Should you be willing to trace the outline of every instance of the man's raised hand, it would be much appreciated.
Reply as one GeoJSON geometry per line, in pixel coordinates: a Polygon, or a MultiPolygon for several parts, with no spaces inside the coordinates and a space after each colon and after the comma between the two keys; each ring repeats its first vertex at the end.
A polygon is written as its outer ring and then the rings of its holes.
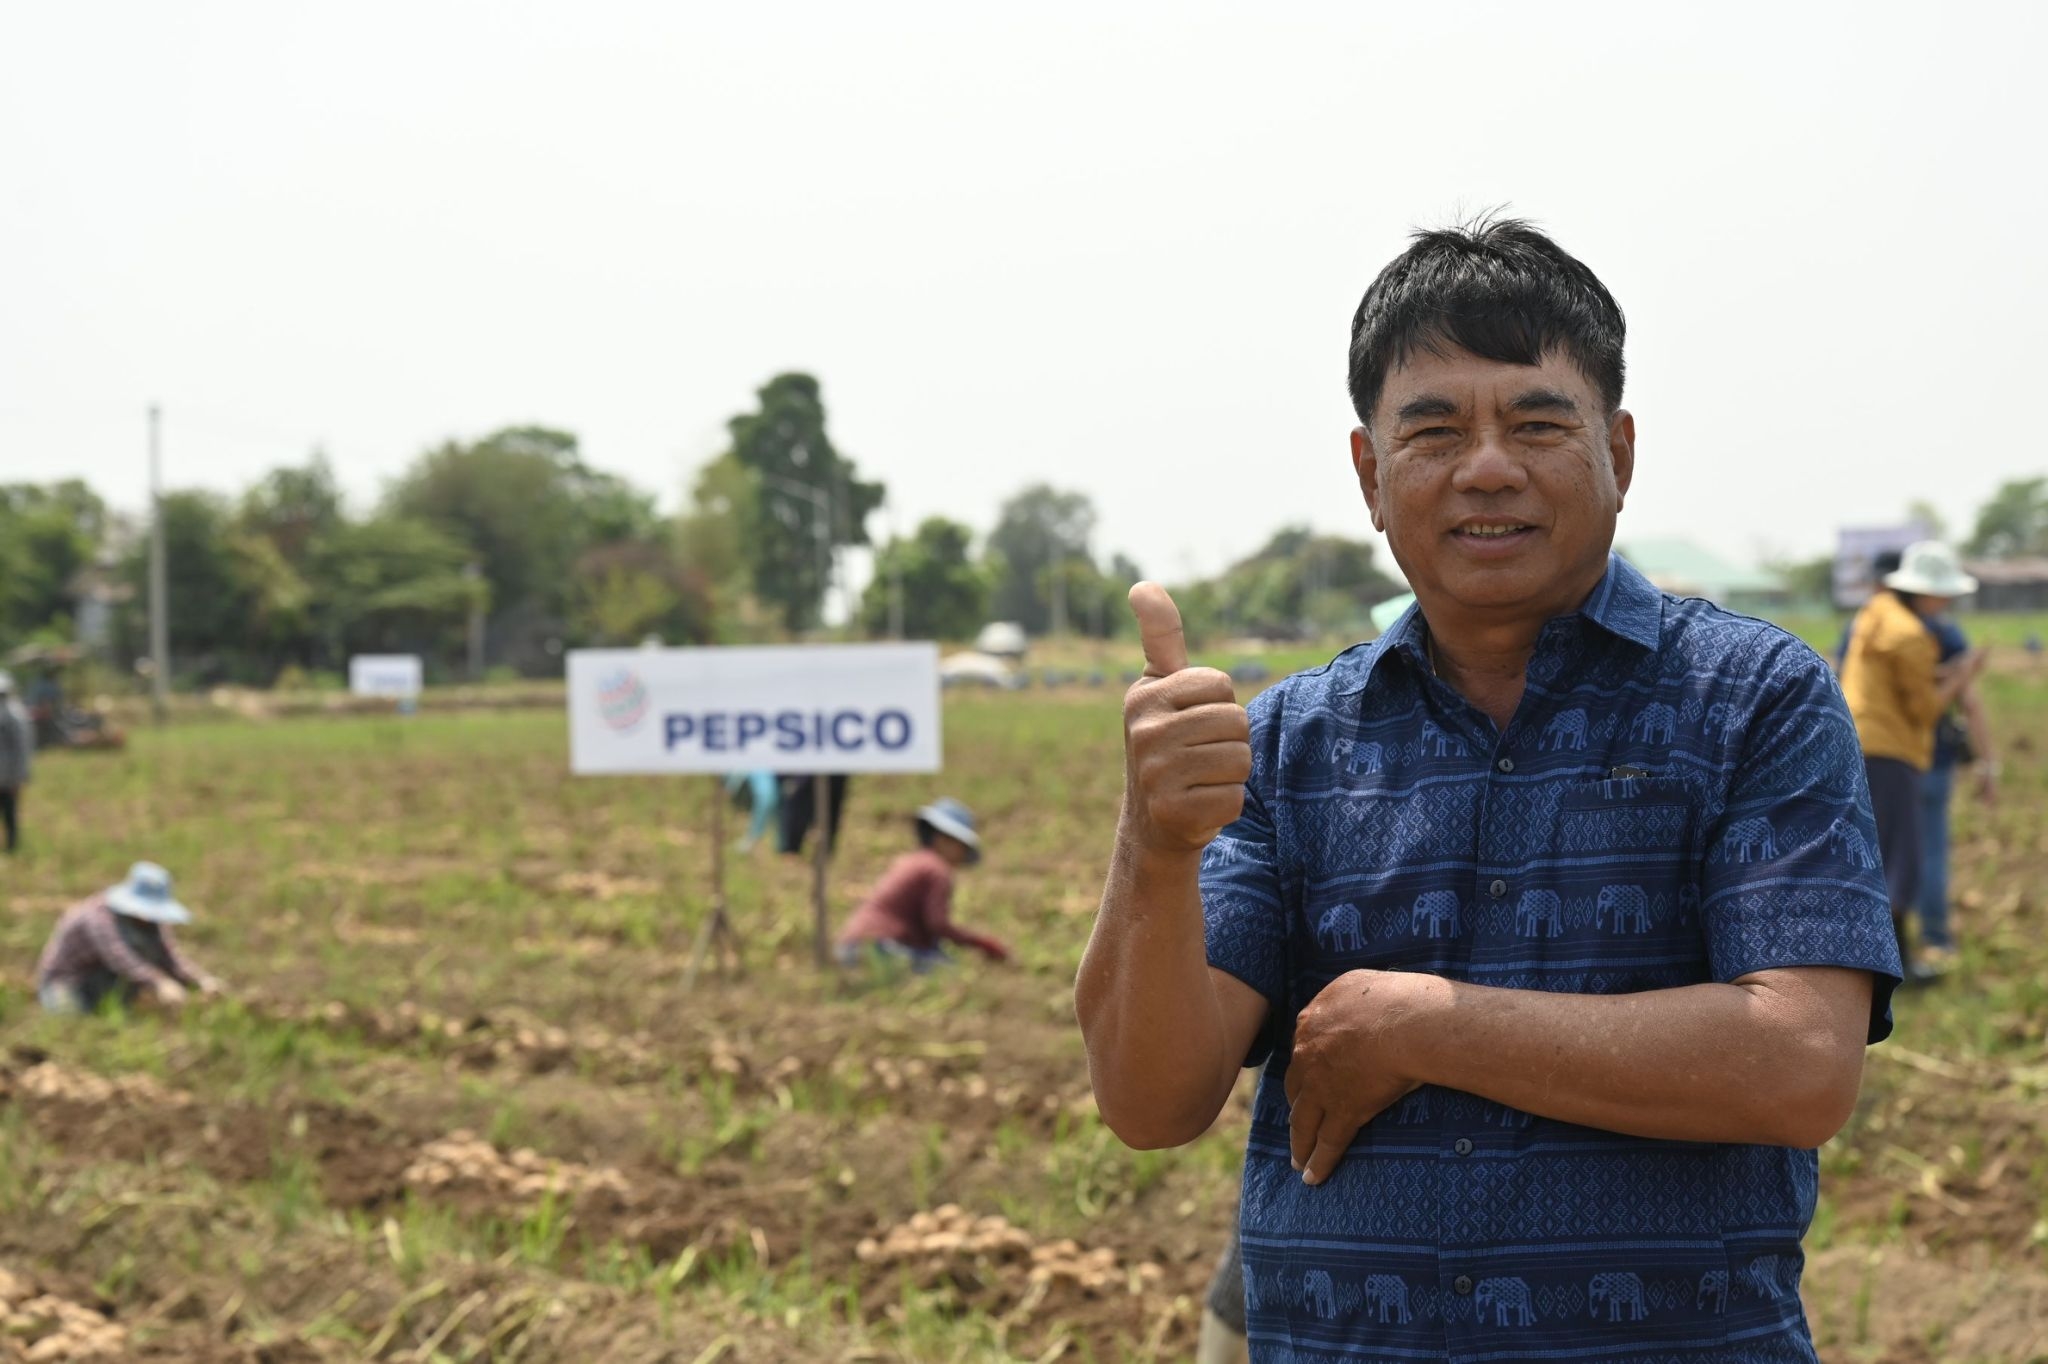
{"type": "Polygon", "coordinates": [[[1155,582],[1139,582],[1128,596],[1141,633],[1146,663],[1144,674],[1127,694],[1124,711],[1127,770],[1123,821],[1128,834],[1147,850],[1162,853],[1197,853],[1240,814],[1251,764],[1249,721],[1227,675],[1214,669],[1189,667],[1180,614],[1167,591],[1155,582]]]}

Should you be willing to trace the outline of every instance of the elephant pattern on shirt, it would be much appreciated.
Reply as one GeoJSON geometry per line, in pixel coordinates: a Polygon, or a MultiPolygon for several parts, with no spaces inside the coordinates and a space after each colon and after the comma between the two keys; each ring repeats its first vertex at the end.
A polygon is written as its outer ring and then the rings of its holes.
{"type": "Polygon", "coordinates": [[[1879,866],[1879,859],[1862,832],[1855,825],[1839,820],[1829,829],[1828,842],[1830,850],[1855,867],[1866,869],[1879,866]]]}
{"type": "Polygon", "coordinates": [[[1704,1310],[1709,1310],[1709,1302],[1713,1313],[1719,1314],[1725,1311],[1729,1289],[1729,1276],[1726,1269],[1710,1270],[1701,1277],[1695,1299],[1695,1307],[1704,1310]]]}
{"type": "Polygon", "coordinates": [[[1412,1316],[1407,1283],[1396,1275],[1376,1274],[1368,1277],[1364,1286],[1365,1307],[1374,1311],[1379,1324],[1410,1324],[1412,1316]]]}
{"type": "Polygon", "coordinates": [[[1365,942],[1359,911],[1353,903],[1342,903],[1332,907],[1324,913],[1317,926],[1317,938],[1327,950],[1335,952],[1364,950],[1365,942]]]}
{"type": "Polygon", "coordinates": [[[1439,758],[1447,757],[1465,750],[1465,743],[1460,737],[1443,728],[1434,721],[1425,719],[1421,728],[1421,744],[1424,750],[1439,758]]]}
{"type": "Polygon", "coordinates": [[[1728,827],[1721,850],[1722,860],[1746,863],[1753,861],[1767,861],[1779,856],[1777,845],[1777,831],[1769,819],[1760,815],[1736,820],[1728,827]]]}
{"type": "Polygon", "coordinates": [[[1643,742],[1670,745],[1674,740],[1678,717],[1674,707],[1662,702],[1653,702],[1639,712],[1630,728],[1631,738],[1640,738],[1643,742]]]}
{"type": "Polygon", "coordinates": [[[1588,738],[1588,714],[1583,708],[1573,708],[1561,712],[1552,718],[1546,726],[1539,744],[1539,750],[1545,751],[1569,749],[1577,750],[1586,748],[1588,738]]]}
{"type": "Polygon", "coordinates": [[[1760,1255],[1743,1269],[1741,1275],[1742,1283],[1759,1297],[1775,1299],[1781,1295],[1782,1290],[1779,1278],[1781,1258],[1774,1254],[1760,1255]]]}
{"type": "Polygon", "coordinates": [[[1536,1318],[1528,1284],[1520,1277],[1496,1277],[1479,1280],[1474,1295],[1474,1304],[1481,1322],[1491,1311],[1496,1327],[1533,1325],[1536,1318]]]}
{"type": "Polygon", "coordinates": [[[1421,933],[1426,927],[1428,938],[1458,937],[1458,918],[1462,903],[1456,892],[1445,890],[1425,891],[1416,898],[1410,914],[1410,934],[1421,933]]]}
{"type": "Polygon", "coordinates": [[[1609,885],[1601,889],[1596,902],[1595,917],[1596,926],[1604,926],[1612,915],[1612,931],[1618,934],[1626,932],[1645,933],[1649,928],[1649,900],[1644,888],[1637,885],[1609,885]]]}
{"type": "Polygon", "coordinates": [[[1382,743],[1371,741],[1358,743],[1351,749],[1347,765],[1349,772],[1353,775],[1377,773],[1381,770],[1385,751],[1382,743]]]}
{"type": "Polygon", "coordinates": [[[1337,1315],[1336,1293],[1330,1276],[1326,1270],[1312,1268],[1305,1273],[1303,1283],[1303,1303],[1320,1318],[1331,1319],[1337,1315]]]}
{"type": "Polygon", "coordinates": [[[1596,1318],[1604,1305],[1607,1310],[1607,1322],[1643,1321],[1649,1314],[1644,1300],[1644,1288],[1639,1275],[1629,1272],[1610,1272],[1595,1275],[1590,1283],[1588,1293],[1592,1313],[1596,1318]]]}
{"type": "Polygon", "coordinates": [[[1561,935],[1563,930],[1562,900],[1556,892],[1548,889],[1529,889],[1522,894],[1516,912],[1515,930],[1518,935],[1529,937],[1561,935]]]}

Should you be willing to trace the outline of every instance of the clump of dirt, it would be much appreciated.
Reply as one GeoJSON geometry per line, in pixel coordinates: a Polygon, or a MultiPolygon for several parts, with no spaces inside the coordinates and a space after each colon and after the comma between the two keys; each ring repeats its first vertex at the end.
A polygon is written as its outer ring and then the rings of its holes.
{"type": "Polygon", "coordinates": [[[900,1267],[929,1287],[947,1286],[1004,1298],[1016,1316],[1028,1317],[1059,1297],[1141,1296],[1158,1291],[1166,1276],[1162,1265],[1148,1261],[1127,1266],[1120,1264],[1116,1251],[1108,1247],[1085,1249],[1070,1239],[1041,1243],[999,1215],[976,1217],[957,1205],[947,1204],[935,1210],[919,1212],[879,1237],[862,1239],[855,1253],[864,1264],[900,1267]]]}
{"type": "Polygon", "coordinates": [[[464,1066],[477,1069],[511,1066],[535,1075],[578,1066],[618,1080],[647,1079],[662,1073],[655,1050],[641,1042],[587,1026],[571,1030],[539,1022],[515,1010],[492,1010],[458,1018],[405,1001],[389,1009],[358,1009],[340,1001],[310,1002],[268,1001],[261,1006],[271,1015],[336,1031],[351,1030],[378,1046],[396,1046],[424,1042],[446,1051],[464,1066]]]}
{"type": "Polygon", "coordinates": [[[37,1362],[103,1360],[127,1357],[129,1335],[124,1327],[108,1319],[103,1313],[61,1296],[42,1291],[34,1284],[0,1267],[0,1358],[37,1362]]]}
{"type": "Polygon", "coordinates": [[[496,1193],[522,1200],[536,1199],[552,1194],[575,1197],[602,1192],[629,1198],[632,1189],[619,1170],[548,1159],[525,1147],[506,1154],[471,1132],[458,1130],[423,1147],[402,1175],[407,1186],[422,1190],[466,1188],[496,1193]]]}
{"type": "Polygon", "coordinates": [[[92,1106],[120,1104],[149,1108],[173,1108],[190,1106],[192,1096],[182,1091],[174,1090],[145,1075],[125,1075],[111,1078],[67,1068],[45,1059],[11,1078],[0,1069],[0,1098],[16,1092],[32,1097],[92,1106]]]}

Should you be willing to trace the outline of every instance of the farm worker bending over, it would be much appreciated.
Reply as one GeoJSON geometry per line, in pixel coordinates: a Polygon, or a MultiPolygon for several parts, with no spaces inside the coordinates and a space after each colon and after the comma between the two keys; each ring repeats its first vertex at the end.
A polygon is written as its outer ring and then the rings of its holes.
{"type": "MultiPolygon", "coordinates": [[[[1178,610],[1157,584],[1132,589],[1147,667],[1125,698],[1126,782],[1103,899],[1075,989],[1094,1093],[1106,1124],[1133,1147],[1177,1146],[1210,1129],[1246,1066],[1269,1058],[1250,1123],[1240,1214],[1250,1356],[1261,1364],[1378,1359],[1813,1364],[1799,1293],[1801,1239],[1817,1199],[1817,1152],[1853,1110],[1867,1044],[1887,1036],[1901,969],[1854,725],[1826,663],[1786,631],[1659,590],[1610,548],[1636,460],[1635,421],[1622,407],[1624,323],[1613,297],[1587,267],[1526,223],[1498,219],[1420,235],[1365,291],[1350,336],[1351,462],[1367,508],[1419,600],[1383,634],[1240,705],[1225,674],[1189,666],[1178,610]]],[[[1707,455],[1753,435],[1741,392],[1725,394],[1696,435],[1707,455]]],[[[1210,502],[1228,519],[1233,488],[1217,483],[1210,502]]]]}
{"type": "Polygon", "coordinates": [[[952,923],[950,916],[954,871],[980,861],[981,845],[971,811],[958,801],[943,797],[918,811],[914,822],[921,847],[898,858],[850,920],[837,942],[841,965],[857,965],[865,953],[909,960],[918,974],[951,960],[941,944],[951,941],[979,950],[995,962],[1008,959],[1009,949],[994,938],[979,935],[952,923]]]}
{"type": "Polygon", "coordinates": [[[222,982],[191,963],[176,947],[167,928],[190,922],[190,912],[173,898],[170,874],[153,863],[137,862],[124,882],[68,908],[43,952],[38,969],[38,992],[44,1008],[55,1013],[91,1013],[108,993],[119,990],[127,1001],[147,991],[164,1004],[182,1004],[189,986],[211,995],[222,991],[222,982]]]}
{"type": "Polygon", "coordinates": [[[30,779],[34,745],[34,728],[26,711],[14,697],[14,683],[10,674],[0,669],[0,834],[4,834],[4,851],[11,853],[17,849],[21,791],[30,779]]]}

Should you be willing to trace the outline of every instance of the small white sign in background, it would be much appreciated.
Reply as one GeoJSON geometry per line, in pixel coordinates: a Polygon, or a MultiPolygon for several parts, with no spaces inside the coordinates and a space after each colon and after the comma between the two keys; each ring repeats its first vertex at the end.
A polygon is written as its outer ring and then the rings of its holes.
{"type": "Polygon", "coordinates": [[[360,655],[351,657],[349,664],[349,685],[351,693],[358,696],[404,699],[418,698],[423,689],[423,665],[420,657],[412,655],[360,655]]]}
{"type": "Polygon", "coordinates": [[[939,771],[942,763],[937,646],[931,642],[792,646],[577,650],[567,656],[567,688],[572,772],[580,775],[732,772],[765,769],[781,773],[903,773],[939,771]]]}

